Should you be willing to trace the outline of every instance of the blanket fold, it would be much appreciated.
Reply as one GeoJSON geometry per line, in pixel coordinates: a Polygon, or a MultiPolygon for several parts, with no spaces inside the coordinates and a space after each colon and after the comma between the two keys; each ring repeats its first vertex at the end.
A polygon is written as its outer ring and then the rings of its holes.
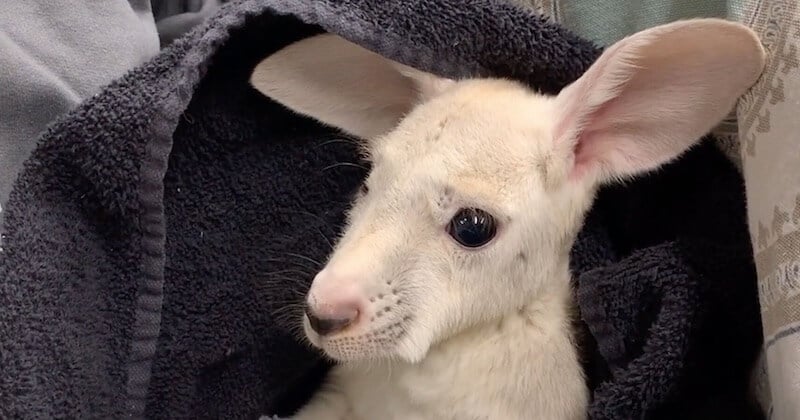
{"type": "MultiPolygon", "coordinates": [[[[367,171],[352,138],[293,113],[257,93],[246,81],[258,61],[293,41],[327,30],[400,62],[447,77],[492,76],[515,78],[550,94],[579,77],[601,50],[529,11],[495,0],[242,0],[226,3],[215,16],[50,126],[17,180],[7,205],[0,268],[0,418],[202,418],[253,419],[263,414],[287,416],[305,402],[323,380],[328,364],[298,338],[300,299],[331,249],[351,197],[367,171]]],[[[751,250],[745,222],[741,180],[735,169],[708,141],[659,173],[603,191],[573,251],[576,292],[587,337],[587,369],[594,396],[590,409],[591,418],[664,418],[727,415],[731,407],[746,407],[747,376],[760,344],[760,327],[751,250]]]]}

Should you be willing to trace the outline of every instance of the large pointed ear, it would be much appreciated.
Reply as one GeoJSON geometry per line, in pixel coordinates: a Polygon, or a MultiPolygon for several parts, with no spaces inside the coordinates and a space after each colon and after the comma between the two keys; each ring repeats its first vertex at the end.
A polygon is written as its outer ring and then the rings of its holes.
{"type": "Polygon", "coordinates": [[[651,170],[677,157],[706,134],[727,115],[742,94],[757,81],[765,65],[765,53],[757,36],[743,25],[718,19],[694,19],[667,24],[637,33],[618,42],[605,51],[583,76],[559,94],[555,102],[557,115],[554,136],[558,147],[566,148],[573,158],[572,177],[593,177],[595,181],[603,182],[651,170]]]}
{"type": "Polygon", "coordinates": [[[404,115],[416,104],[437,94],[452,82],[392,61],[332,34],[322,34],[293,43],[266,58],[255,67],[251,77],[251,84],[262,93],[297,113],[308,116],[361,138],[371,139],[392,130],[404,115]]]}

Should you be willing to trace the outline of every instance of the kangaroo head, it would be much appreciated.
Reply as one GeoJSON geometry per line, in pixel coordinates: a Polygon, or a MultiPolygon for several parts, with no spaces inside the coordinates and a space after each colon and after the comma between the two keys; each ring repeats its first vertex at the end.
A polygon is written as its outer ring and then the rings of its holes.
{"type": "Polygon", "coordinates": [[[544,96],[519,83],[500,79],[447,80],[395,63],[329,33],[299,41],[266,58],[255,69],[250,83],[264,94],[291,109],[364,139],[364,147],[373,167],[349,214],[349,223],[324,269],[317,273],[307,297],[304,325],[308,339],[335,360],[345,361],[378,358],[398,358],[413,362],[422,359],[432,345],[471,327],[505,316],[568,286],[568,253],[599,185],[654,169],[680,155],[731,111],[738,97],[758,79],[764,65],[764,52],[756,36],[746,27],[714,18],[678,22],[646,30],[619,41],[604,52],[584,75],[556,96],[544,96]]]}

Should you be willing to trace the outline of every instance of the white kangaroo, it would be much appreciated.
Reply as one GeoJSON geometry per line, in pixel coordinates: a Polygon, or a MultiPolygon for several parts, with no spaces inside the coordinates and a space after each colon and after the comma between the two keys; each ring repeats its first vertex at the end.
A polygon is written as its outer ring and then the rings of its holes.
{"type": "Polygon", "coordinates": [[[318,35],[287,46],[258,64],[250,81],[256,89],[284,106],[365,140],[365,152],[373,166],[348,216],[348,225],[323,270],[316,275],[308,293],[303,326],[309,342],[339,363],[330,373],[325,386],[292,418],[322,420],[463,419],[585,419],[589,397],[572,326],[573,309],[568,264],[570,250],[599,185],[652,170],[682,154],[724,117],[763,71],[765,55],[757,36],[745,26],[716,19],[696,19],[667,24],[634,34],[609,47],[582,77],[555,96],[542,95],[515,81],[496,79],[447,80],[395,63],[332,34],[318,35]]]}

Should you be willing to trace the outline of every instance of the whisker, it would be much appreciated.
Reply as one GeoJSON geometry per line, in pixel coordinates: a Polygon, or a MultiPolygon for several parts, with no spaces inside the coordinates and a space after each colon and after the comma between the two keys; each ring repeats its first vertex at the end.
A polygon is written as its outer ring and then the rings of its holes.
{"type": "Polygon", "coordinates": [[[307,274],[303,272],[301,276],[297,276],[282,274],[276,272],[268,276],[262,276],[256,279],[255,284],[261,289],[277,286],[279,287],[282,293],[290,292],[293,290],[285,288],[286,284],[289,283],[308,282],[305,280],[310,280],[311,274],[307,274]]]}
{"type": "MultiPolygon", "coordinates": [[[[330,223],[326,222],[321,216],[305,211],[296,212],[295,213],[312,217],[325,227],[329,227],[330,223]]],[[[323,232],[322,227],[318,226],[317,225],[316,230],[329,246],[333,250],[333,243],[331,239],[323,232]]]]}
{"type": "Polygon", "coordinates": [[[261,276],[265,276],[264,277],[290,273],[295,273],[301,275],[302,277],[306,277],[312,274],[312,273],[307,272],[297,269],[284,269],[280,270],[263,273],[257,273],[261,276]]]}
{"type": "Polygon", "coordinates": [[[259,299],[274,305],[283,305],[296,303],[304,300],[310,283],[291,277],[281,277],[279,278],[266,279],[263,281],[258,281],[254,282],[254,291],[259,299]]]}
{"type": "Polygon", "coordinates": [[[308,276],[314,272],[318,271],[318,265],[310,266],[306,265],[304,260],[295,260],[275,258],[269,258],[265,261],[286,264],[292,264],[292,265],[300,268],[309,270],[308,276]]]}
{"type": "Polygon", "coordinates": [[[286,255],[291,256],[302,259],[306,261],[308,261],[316,265],[316,267],[320,267],[324,264],[310,257],[299,254],[288,252],[287,251],[286,255]]]}
{"type": "Polygon", "coordinates": [[[327,166],[322,169],[323,172],[337,167],[342,167],[342,166],[359,168],[365,171],[369,170],[365,167],[361,165],[355,163],[349,162],[338,162],[338,163],[327,166]]]}
{"type": "Polygon", "coordinates": [[[286,331],[297,342],[305,345],[309,348],[313,348],[313,346],[308,339],[303,328],[302,323],[298,321],[301,318],[297,318],[298,322],[287,322],[286,331]]]}
{"type": "MultiPolygon", "coordinates": [[[[304,210],[300,210],[296,211],[289,211],[285,213],[299,215],[311,217],[321,225],[325,227],[330,227],[331,223],[322,218],[321,216],[304,210]]],[[[332,240],[322,231],[322,227],[318,226],[317,225],[316,229],[320,235],[325,241],[329,246],[331,250],[334,248],[332,240]]]]}
{"type": "Polygon", "coordinates": [[[352,139],[344,138],[336,138],[324,142],[319,144],[319,145],[314,146],[314,149],[322,147],[331,144],[341,143],[350,144],[355,146],[359,146],[358,142],[352,139]]]}
{"type": "Polygon", "coordinates": [[[291,308],[294,310],[276,310],[271,313],[272,317],[282,325],[286,323],[289,328],[295,328],[295,324],[300,324],[303,315],[299,308],[291,308]]]}
{"type": "Polygon", "coordinates": [[[319,233],[329,246],[330,250],[332,251],[334,248],[333,242],[322,232],[321,228],[317,228],[317,230],[319,233]]]}
{"type": "Polygon", "coordinates": [[[294,301],[290,303],[288,302],[274,309],[270,313],[273,315],[279,315],[283,314],[296,312],[301,314],[305,305],[301,302],[294,301]]]}

